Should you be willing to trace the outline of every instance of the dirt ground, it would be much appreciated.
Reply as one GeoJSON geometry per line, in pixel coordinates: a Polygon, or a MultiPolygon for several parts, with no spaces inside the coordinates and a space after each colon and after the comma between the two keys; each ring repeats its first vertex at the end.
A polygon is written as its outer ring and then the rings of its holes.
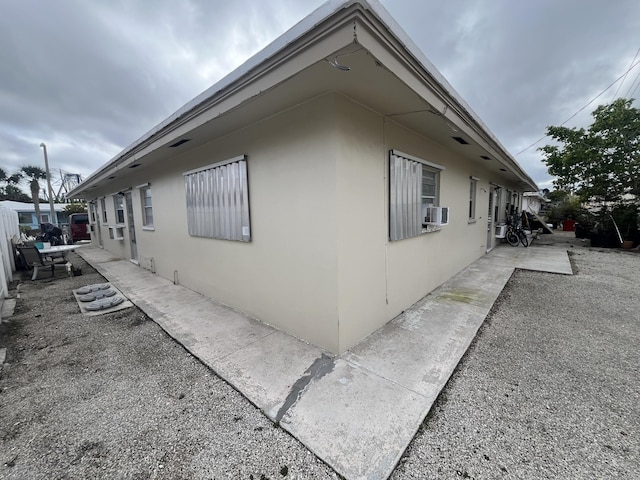
{"type": "Polygon", "coordinates": [[[82,316],[71,291],[84,285],[105,282],[104,278],[79,257],[74,255],[73,263],[81,266],[83,275],[69,279],[64,271],[56,271],[56,277],[31,282],[27,274],[20,283],[15,315],[0,326],[0,346],[8,350],[0,381],[0,479],[85,479],[92,478],[165,479],[236,478],[254,479],[297,478],[337,478],[334,472],[282,429],[278,428],[241,395],[193,357],[136,308],[93,317],[82,316]]]}
{"type": "MultiPolygon", "coordinates": [[[[71,290],[106,280],[76,255],[72,261],[82,268],[83,276],[69,278],[64,272],[32,282],[27,274],[13,291],[18,298],[15,314],[0,325],[0,348],[6,348],[7,358],[0,375],[0,479],[76,479],[99,478],[138,479],[334,479],[340,477],[291,436],[268,420],[258,409],[180,346],[135,307],[97,317],[82,316],[71,290]]],[[[518,271],[509,282],[480,331],[392,475],[392,479],[452,479],[633,478],[640,469],[640,349],[639,253],[586,248],[585,243],[567,232],[540,238],[537,245],[567,245],[577,274],[573,276],[518,271]]]]}

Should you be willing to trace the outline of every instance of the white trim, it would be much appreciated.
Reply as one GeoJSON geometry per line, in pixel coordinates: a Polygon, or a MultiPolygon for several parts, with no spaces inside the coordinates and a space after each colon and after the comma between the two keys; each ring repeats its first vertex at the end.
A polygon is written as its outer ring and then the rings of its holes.
{"type": "Polygon", "coordinates": [[[143,226],[142,229],[144,231],[155,231],[155,227],[151,226],[143,226]]]}
{"type": "Polygon", "coordinates": [[[222,166],[244,160],[248,157],[245,155],[240,155],[230,159],[222,161],[202,167],[188,171],[183,173],[183,176],[191,175],[192,174],[222,166]]]}
{"type": "Polygon", "coordinates": [[[140,189],[151,186],[149,182],[146,183],[144,183],[140,185],[135,186],[134,188],[136,189],[140,189]]]}
{"type": "Polygon", "coordinates": [[[419,162],[428,166],[442,171],[447,170],[444,166],[434,163],[412,155],[404,153],[396,149],[392,149],[391,152],[393,155],[405,158],[414,161],[419,162]]]}
{"type": "Polygon", "coordinates": [[[468,177],[472,180],[479,181],[480,179],[476,177],[472,176],[468,177]]]}
{"type": "MultiPolygon", "coordinates": [[[[458,125],[465,125],[466,134],[474,133],[490,145],[488,150],[496,150],[497,155],[490,155],[503,165],[512,167],[515,174],[533,189],[536,184],[464,100],[426,57],[381,4],[379,0],[329,0],[244,63],[133,142],[69,193],[71,197],[80,195],[88,189],[102,182],[110,174],[144,156],[142,152],[153,144],[166,147],[168,142],[182,137],[176,135],[178,128],[184,128],[185,134],[194,129],[190,122],[206,111],[227,101],[229,103],[216,114],[216,118],[238,107],[244,101],[239,92],[259,78],[264,78],[287,62],[296,63],[299,57],[310,51],[344,25],[353,23],[370,35],[376,44],[393,51],[395,56],[411,70],[414,79],[427,86],[452,113],[444,118],[458,125]]],[[[270,80],[260,94],[270,91],[275,84],[270,80]]]]}
{"type": "Polygon", "coordinates": [[[112,226],[108,226],[109,231],[111,232],[109,236],[111,240],[124,241],[124,230],[125,226],[123,225],[116,225],[112,226]]]}

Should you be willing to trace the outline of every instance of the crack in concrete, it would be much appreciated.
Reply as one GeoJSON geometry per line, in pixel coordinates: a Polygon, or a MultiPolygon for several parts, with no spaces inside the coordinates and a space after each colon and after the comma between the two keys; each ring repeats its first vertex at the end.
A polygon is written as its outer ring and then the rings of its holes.
{"type": "Polygon", "coordinates": [[[283,404],[276,415],[275,422],[278,424],[287,412],[300,398],[312,380],[318,380],[329,373],[334,369],[334,359],[328,355],[322,353],[321,357],[317,358],[305,372],[303,376],[298,379],[291,388],[289,393],[283,404]]]}

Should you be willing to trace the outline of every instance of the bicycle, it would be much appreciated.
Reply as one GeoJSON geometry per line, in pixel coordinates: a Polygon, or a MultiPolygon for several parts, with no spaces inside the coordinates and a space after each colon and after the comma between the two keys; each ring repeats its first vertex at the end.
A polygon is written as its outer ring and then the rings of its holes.
{"type": "Polygon", "coordinates": [[[514,218],[509,218],[507,222],[507,227],[505,235],[505,239],[511,246],[516,247],[520,242],[524,247],[528,247],[529,244],[528,239],[526,234],[522,228],[520,223],[515,220],[515,215],[514,218]]]}

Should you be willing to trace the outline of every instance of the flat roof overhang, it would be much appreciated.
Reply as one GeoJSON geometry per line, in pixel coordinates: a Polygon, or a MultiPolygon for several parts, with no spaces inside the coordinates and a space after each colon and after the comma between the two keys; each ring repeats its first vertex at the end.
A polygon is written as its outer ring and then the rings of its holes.
{"type": "Polygon", "coordinates": [[[337,92],[391,120],[453,150],[472,161],[481,162],[499,180],[519,183],[523,190],[538,190],[533,181],[462,101],[426,69],[420,59],[408,54],[406,46],[372,12],[355,3],[330,17],[310,31],[225,86],[225,78],[128,147],[70,192],[70,198],[91,198],[91,191],[99,186],[120,188],[131,167],[140,171],[216,139],[256,123],[329,92],[337,92]],[[463,138],[468,144],[460,144],[454,137],[463,138]],[[190,140],[178,146],[171,147],[185,138],[190,140]],[[337,68],[337,62],[350,70],[337,68]]]}

